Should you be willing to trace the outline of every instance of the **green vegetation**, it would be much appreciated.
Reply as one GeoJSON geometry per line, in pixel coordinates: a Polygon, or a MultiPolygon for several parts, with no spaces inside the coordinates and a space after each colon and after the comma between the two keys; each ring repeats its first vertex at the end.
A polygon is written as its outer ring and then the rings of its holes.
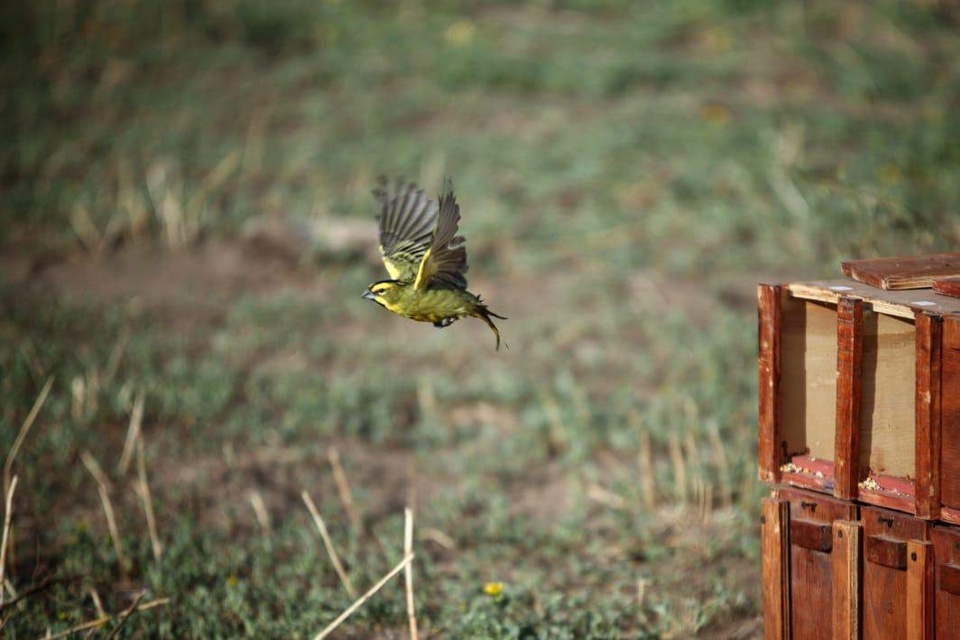
{"type": "MultiPolygon", "coordinates": [[[[385,2],[104,0],[5,4],[0,13],[0,447],[5,459],[47,379],[52,388],[11,467],[18,478],[6,576],[23,599],[2,609],[4,638],[35,638],[98,618],[95,591],[108,615],[122,613],[144,589],[143,603],[171,600],[127,619],[116,637],[310,638],[351,604],[299,494],[312,494],[357,591],[366,590],[402,558],[403,506],[416,507],[415,594],[422,638],[624,638],[755,637],[759,631],[758,485],[755,481],[755,286],[758,281],[836,275],[840,258],[948,250],[960,243],[960,44],[954,15],[912,3],[719,1],[385,2]],[[512,350],[498,353],[484,324],[467,320],[443,330],[399,320],[358,297],[383,268],[361,250],[329,247],[331,231],[372,220],[374,177],[403,174],[435,191],[446,174],[456,181],[472,265],[470,287],[511,319],[501,325],[512,350]],[[138,397],[143,403],[141,441],[162,553],[156,558],[146,524],[135,445],[126,470],[119,466],[138,397]],[[310,245],[255,241],[251,229],[267,220],[314,231],[310,245]],[[90,460],[106,475],[122,558],[111,538],[90,460]],[[340,499],[329,455],[338,450],[359,523],[340,499]],[[483,592],[490,581],[505,584],[499,596],[483,592]]],[[[405,637],[407,618],[401,575],[365,604],[333,637],[405,637]]]]}

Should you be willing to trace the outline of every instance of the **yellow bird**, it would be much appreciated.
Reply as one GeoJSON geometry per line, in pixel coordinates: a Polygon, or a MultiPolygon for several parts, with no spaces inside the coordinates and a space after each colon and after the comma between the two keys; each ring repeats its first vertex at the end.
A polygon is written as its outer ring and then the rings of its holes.
{"type": "Polygon", "coordinates": [[[414,184],[398,180],[391,185],[381,176],[373,193],[379,206],[380,250],[382,259],[390,278],[372,283],[362,295],[396,314],[419,321],[432,323],[439,328],[446,327],[462,317],[471,316],[483,320],[495,334],[497,350],[501,342],[501,333],[490,317],[507,319],[489,310],[480,297],[468,291],[465,275],[468,268],[464,237],[457,235],[460,212],[449,179],[445,182],[443,191],[437,200],[430,199],[414,184]]]}

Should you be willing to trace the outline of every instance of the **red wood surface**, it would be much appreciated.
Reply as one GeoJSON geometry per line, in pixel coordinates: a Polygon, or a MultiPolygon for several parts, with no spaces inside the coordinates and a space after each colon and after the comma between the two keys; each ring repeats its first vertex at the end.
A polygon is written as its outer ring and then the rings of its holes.
{"type": "Polygon", "coordinates": [[[763,612],[764,616],[764,640],[788,640],[790,636],[790,602],[789,585],[790,577],[789,554],[789,507],[787,501],[776,498],[763,498],[762,503],[761,529],[763,612]]]}
{"type": "Polygon", "coordinates": [[[833,601],[832,606],[832,640],[860,640],[860,570],[862,529],[859,522],[838,520],[833,525],[832,578],[833,601]]]}
{"type": "MultiPolygon", "coordinates": [[[[941,500],[944,506],[956,511],[960,511],[960,316],[952,315],[944,317],[942,336],[941,369],[941,500]]],[[[958,517],[953,521],[960,524],[960,513],[954,513],[958,517]]],[[[950,519],[948,514],[941,514],[942,519],[950,519]]]]}
{"type": "Polygon", "coordinates": [[[862,300],[842,297],[838,303],[837,401],[834,477],[834,496],[845,499],[854,499],[858,494],[860,445],[860,412],[862,392],[863,318],[862,300]]]}
{"type": "Polygon", "coordinates": [[[860,510],[864,536],[863,589],[863,640],[902,640],[907,637],[907,603],[908,583],[906,567],[897,568],[895,545],[900,544],[906,554],[906,541],[911,540],[928,541],[931,527],[929,522],[889,510],[872,507],[864,507],[860,510]],[[888,560],[884,563],[877,562],[878,558],[888,560]],[[875,550],[871,556],[871,546],[875,550]]]}
{"type": "Polygon", "coordinates": [[[899,477],[880,474],[874,474],[870,476],[873,487],[860,487],[858,497],[859,501],[886,508],[913,514],[915,510],[915,485],[913,480],[899,477]]]}
{"type": "Polygon", "coordinates": [[[941,350],[942,316],[927,312],[917,312],[916,317],[916,465],[915,492],[915,512],[918,517],[929,519],[937,518],[940,510],[941,430],[941,350]]]}
{"type": "Polygon", "coordinates": [[[758,326],[759,342],[758,350],[759,398],[759,415],[758,454],[759,480],[774,484],[780,481],[783,453],[780,442],[779,395],[780,367],[780,338],[782,289],[780,285],[761,284],[758,288],[758,326]]]}
{"type": "Polygon", "coordinates": [[[942,278],[934,280],[932,288],[936,293],[953,297],[960,297],[960,277],[955,277],[951,278],[942,278]]]}
{"type": "Polygon", "coordinates": [[[960,640],[960,528],[941,526],[936,526],[933,531],[931,537],[934,549],[935,566],[934,575],[934,604],[936,636],[937,640],[960,640]]]}
{"type": "Polygon", "coordinates": [[[935,280],[960,275],[960,253],[945,253],[920,256],[900,257],[847,261],[841,263],[842,272],[857,281],[888,290],[931,288],[935,280]]]}
{"type": "Polygon", "coordinates": [[[927,541],[909,540],[907,544],[907,592],[906,621],[907,631],[906,640],[934,640],[934,619],[933,596],[934,562],[931,542],[927,541]]]}
{"type": "Polygon", "coordinates": [[[790,535],[789,541],[791,618],[790,627],[793,638],[832,639],[832,629],[823,621],[833,619],[833,571],[831,525],[838,520],[856,520],[857,508],[855,504],[812,492],[793,488],[784,488],[777,491],[778,497],[789,501],[790,535]],[[800,539],[793,539],[795,531],[800,539]]]}

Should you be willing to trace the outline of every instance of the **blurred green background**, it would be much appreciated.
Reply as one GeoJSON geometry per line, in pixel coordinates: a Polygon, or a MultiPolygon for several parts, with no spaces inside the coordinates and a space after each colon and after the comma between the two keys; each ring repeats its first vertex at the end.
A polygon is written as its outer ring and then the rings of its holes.
{"type": "MultiPolygon", "coordinates": [[[[353,601],[339,582],[300,495],[310,491],[358,592],[372,584],[402,557],[403,506],[416,508],[415,591],[421,638],[759,638],[758,485],[755,480],[756,283],[838,275],[840,259],[951,250],[960,242],[960,15],[935,2],[768,2],[752,0],[470,2],[253,0],[6,2],[0,12],[0,447],[18,480],[7,559],[8,596],[25,596],[0,610],[5,638],[33,638],[98,618],[97,597],[114,617],[143,592],[143,603],[171,599],[126,621],[117,637],[282,638],[312,636],[353,601]],[[467,319],[441,331],[397,318],[358,298],[367,283],[380,278],[371,190],[377,174],[404,175],[434,193],[449,175],[458,190],[471,264],[471,288],[510,319],[501,325],[511,349],[497,353],[483,323],[467,319]],[[160,549],[150,544],[142,479],[150,488],[160,549]],[[27,418],[48,379],[53,381],[32,423],[27,418]],[[116,544],[108,529],[103,497],[115,513],[116,544]],[[347,480],[337,488],[333,451],[347,480]]],[[[399,578],[359,609],[334,638],[405,638],[408,619],[399,578]]]]}

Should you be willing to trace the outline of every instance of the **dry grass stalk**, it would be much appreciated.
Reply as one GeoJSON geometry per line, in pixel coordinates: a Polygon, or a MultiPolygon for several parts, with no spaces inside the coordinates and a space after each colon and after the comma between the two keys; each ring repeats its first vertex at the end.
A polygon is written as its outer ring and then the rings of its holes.
{"type": "Polygon", "coordinates": [[[118,369],[124,353],[130,334],[129,330],[124,328],[114,345],[104,373],[104,386],[108,386],[114,377],[118,369]]]}
{"type": "MultiPolygon", "coordinates": [[[[111,621],[114,616],[105,615],[93,620],[87,621],[56,634],[44,636],[43,640],[58,640],[80,632],[99,628],[111,621]]],[[[139,604],[133,609],[133,612],[141,612],[165,605],[170,602],[170,598],[162,598],[147,603],[139,604]]]]}
{"type": "Polygon", "coordinates": [[[687,498],[687,482],[686,463],[684,458],[679,440],[675,432],[670,432],[668,441],[669,453],[672,463],[674,473],[676,496],[681,502],[685,502],[687,498]]]}
{"type": "Polygon", "coordinates": [[[28,415],[22,424],[17,436],[6,458],[3,470],[4,495],[7,495],[10,489],[12,468],[17,454],[42,407],[45,402],[53,383],[53,376],[49,376],[38,397],[31,409],[28,415]]]}
{"type": "Polygon", "coordinates": [[[641,492],[644,504],[647,509],[653,511],[656,507],[656,483],[654,466],[649,432],[642,428],[639,433],[639,444],[638,459],[637,459],[641,492]]]}
{"type": "MultiPolygon", "coordinates": [[[[406,601],[411,640],[418,640],[419,638],[417,625],[413,587],[413,575],[412,564],[408,563],[405,568],[405,581],[406,601]]],[[[405,519],[404,524],[404,557],[411,557],[413,554],[413,512],[408,506],[404,512],[405,519]]]]}
{"type": "Polygon", "coordinates": [[[18,476],[14,476],[11,482],[10,487],[6,495],[5,510],[2,538],[0,542],[0,606],[5,600],[5,572],[7,551],[12,519],[13,498],[18,480],[18,476]]]}
{"type": "Polygon", "coordinates": [[[358,599],[339,616],[325,628],[315,636],[313,640],[323,640],[359,608],[388,582],[407,566],[415,558],[414,553],[406,556],[389,572],[379,581],[358,599]]]}
{"type": "Polygon", "coordinates": [[[146,593],[141,593],[136,598],[129,608],[123,612],[116,626],[115,626],[105,640],[111,640],[116,637],[120,629],[137,609],[138,605],[144,597],[146,593]]]}
{"type": "Polygon", "coordinates": [[[686,456],[688,463],[688,467],[697,473],[702,470],[702,464],[698,446],[696,440],[696,436],[692,430],[688,430],[684,436],[684,447],[686,450],[686,456]]]}
{"type": "Polygon", "coordinates": [[[733,504],[733,480],[731,471],[725,449],[716,424],[709,424],[708,433],[721,476],[722,494],[721,498],[725,508],[731,508],[733,504]]]}
{"type": "MultiPolygon", "coordinates": [[[[148,530],[151,541],[152,550],[156,561],[160,561],[163,552],[163,548],[159,538],[156,522],[151,491],[148,481],[146,471],[143,437],[137,437],[138,488],[138,492],[144,503],[144,511],[148,526],[148,530]]],[[[141,415],[142,413],[142,401],[141,404],[141,415]]]]}
{"type": "Polygon", "coordinates": [[[81,459],[95,480],[107,522],[109,531],[118,560],[122,574],[126,574],[127,563],[121,547],[119,532],[112,503],[109,496],[109,485],[105,475],[93,457],[87,450],[81,453],[81,459]]]}
{"type": "Polygon", "coordinates": [[[121,475],[126,474],[133,456],[134,450],[140,437],[142,422],[144,411],[144,391],[141,389],[136,398],[131,415],[123,450],[119,464],[118,469],[121,475]]]}
{"type": "Polygon", "coordinates": [[[361,520],[354,506],[351,489],[340,460],[338,450],[334,447],[329,450],[328,457],[332,470],[333,476],[340,500],[346,513],[355,536],[359,538],[361,531],[361,520]]]}
{"type": "Polygon", "coordinates": [[[319,513],[310,495],[304,490],[301,495],[316,524],[329,556],[333,564],[334,568],[350,597],[356,598],[355,592],[349,577],[343,567],[337,554],[324,522],[319,513]]]}
{"type": "Polygon", "coordinates": [[[435,528],[424,528],[421,533],[421,539],[429,540],[439,545],[447,550],[452,550],[456,548],[456,542],[451,536],[440,530],[435,528]]]}
{"type": "Polygon", "coordinates": [[[102,603],[102,601],[98,593],[95,589],[91,587],[89,591],[92,600],[96,609],[99,618],[108,617],[102,603]]]}
{"type": "Polygon", "coordinates": [[[248,497],[259,525],[268,539],[271,537],[272,525],[270,517],[261,493],[256,490],[252,490],[248,497]]]}
{"type": "Polygon", "coordinates": [[[587,488],[587,496],[594,501],[613,509],[618,510],[624,510],[627,504],[625,499],[619,495],[603,487],[596,483],[590,483],[587,488]]]}

